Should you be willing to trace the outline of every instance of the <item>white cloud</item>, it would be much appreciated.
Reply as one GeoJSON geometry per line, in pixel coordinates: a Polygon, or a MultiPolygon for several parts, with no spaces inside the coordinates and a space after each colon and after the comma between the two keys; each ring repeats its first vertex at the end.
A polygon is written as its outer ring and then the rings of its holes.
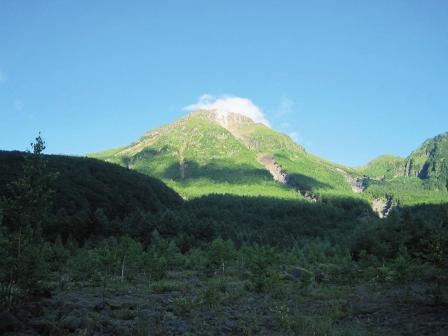
{"type": "Polygon", "coordinates": [[[185,107],[185,110],[189,111],[200,110],[212,110],[216,111],[225,117],[229,112],[238,113],[250,118],[255,122],[263,124],[270,127],[269,123],[260,107],[256,106],[250,99],[234,96],[223,96],[217,97],[209,94],[205,94],[200,97],[196,103],[185,107]]]}
{"type": "Polygon", "coordinates": [[[5,73],[4,72],[0,70],[0,84],[2,84],[6,82],[7,81],[7,77],[5,73]]]}

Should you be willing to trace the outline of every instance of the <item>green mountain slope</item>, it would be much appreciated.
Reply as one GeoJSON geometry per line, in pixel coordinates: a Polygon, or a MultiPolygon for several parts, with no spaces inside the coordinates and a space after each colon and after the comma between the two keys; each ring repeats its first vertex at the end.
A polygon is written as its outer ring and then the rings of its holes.
{"type": "Polygon", "coordinates": [[[410,205],[426,203],[444,203],[448,201],[447,185],[448,183],[448,168],[447,164],[448,156],[448,133],[445,133],[423,142],[422,146],[410,154],[406,159],[390,156],[382,156],[370,162],[365,166],[358,169],[360,173],[368,175],[370,179],[365,193],[372,198],[379,198],[388,195],[392,196],[396,203],[410,205]]]}
{"type": "MultiPolygon", "coordinates": [[[[295,143],[286,135],[276,131],[241,114],[210,110],[200,110],[172,123],[146,133],[138,140],[128,146],[90,155],[97,158],[115,163],[161,179],[185,198],[189,199],[210,194],[229,194],[245,196],[264,196],[291,199],[304,199],[314,200],[324,197],[347,197],[363,199],[369,202],[379,199],[393,198],[393,204],[414,204],[428,202],[443,202],[448,199],[446,193],[435,190],[425,179],[446,185],[443,179],[445,148],[438,144],[422,151],[437,153],[437,157],[427,159],[429,163],[425,163],[418,150],[406,160],[391,156],[379,157],[363,167],[354,169],[335,164],[306,152],[303,147],[295,143]],[[434,173],[431,167],[436,167],[438,174],[434,173]],[[412,162],[412,169],[408,169],[409,162],[412,162]]],[[[437,140],[441,145],[444,140],[437,140]]],[[[427,143],[425,149],[431,146],[427,143]]]]}
{"type": "MultiPolygon", "coordinates": [[[[240,195],[267,195],[285,198],[297,198],[297,194],[290,189],[273,181],[270,175],[256,159],[256,153],[247,148],[241,141],[233,136],[231,132],[214,121],[209,114],[204,112],[192,114],[171,124],[146,133],[139,140],[108,157],[108,161],[114,162],[161,179],[180,193],[186,198],[190,198],[212,193],[228,193],[240,195]]],[[[92,156],[104,159],[104,152],[92,156]]]]}
{"type": "Polygon", "coordinates": [[[382,155],[371,161],[366,165],[358,169],[359,172],[373,178],[391,178],[403,175],[403,171],[405,160],[402,158],[390,155],[382,155]]]}
{"type": "Polygon", "coordinates": [[[173,123],[148,132],[136,142],[110,154],[106,152],[94,154],[92,156],[120,164],[161,179],[187,199],[213,193],[226,193],[238,195],[266,196],[298,199],[303,196],[295,189],[320,194],[335,192],[350,193],[350,185],[345,180],[343,175],[336,170],[336,166],[315,157],[305,152],[303,148],[295,143],[286,135],[275,131],[240,114],[228,113],[224,116],[215,111],[197,111],[173,123]],[[288,184],[276,182],[260,157],[269,154],[281,173],[288,174],[288,184]]]}
{"type": "Polygon", "coordinates": [[[362,195],[369,199],[383,199],[390,195],[393,199],[393,205],[404,205],[431,204],[448,203],[448,193],[446,192],[429,189],[423,181],[417,177],[406,177],[400,176],[395,178],[380,181],[376,180],[370,180],[369,185],[362,195]]]}
{"type": "Polygon", "coordinates": [[[417,176],[425,182],[429,188],[433,189],[446,191],[448,188],[448,132],[447,132],[426,141],[406,159],[404,170],[405,176],[417,176]]]}

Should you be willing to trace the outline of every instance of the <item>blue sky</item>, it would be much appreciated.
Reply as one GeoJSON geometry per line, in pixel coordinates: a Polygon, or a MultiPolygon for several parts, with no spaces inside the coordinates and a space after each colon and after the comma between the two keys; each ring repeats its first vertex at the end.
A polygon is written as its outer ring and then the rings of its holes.
{"type": "Polygon", "coordinates": [[[448,130],[448,2],[439,0],[305,1],[50,1],[0,0],[0,149],[25,149],[39,130],[48,142],[48,152],[80,155],[130,143],[145,131],[177,119],[186,113],[184,107],[194,104],[204,93],[217,96],[232,95],[249,99],[262,110],[272,127],[291,134],[311,152],[337,162],[354,166],[362,164],[383,153],[405,156],[427,138],[448,130]]]}

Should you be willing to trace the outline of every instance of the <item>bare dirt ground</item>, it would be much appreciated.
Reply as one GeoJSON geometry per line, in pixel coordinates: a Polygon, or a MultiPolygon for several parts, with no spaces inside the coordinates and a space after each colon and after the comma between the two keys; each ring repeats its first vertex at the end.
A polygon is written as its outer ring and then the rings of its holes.
{"type": "Polygon", "coordinates": [[[4,335],[227,335],[439,335],[448,335],[448,305],[437,297],[437,291],[430,287],[415,283],[399,284],[357,284],[352,286],[329,283],[304,287],[292,280],[284,280],[269,292],[260,293],[250,290],[247,281],[238,277],[218,276],[203,278],[193,272],[171,272],[167,279],[149,283],[141,279],[124,284],[117,281],[108,285],[106,289],[68,282],[65,289],[54,289],[51,294],[35,299],[18,309],[15,315],[20,322],[18,326],[4,335]]]}

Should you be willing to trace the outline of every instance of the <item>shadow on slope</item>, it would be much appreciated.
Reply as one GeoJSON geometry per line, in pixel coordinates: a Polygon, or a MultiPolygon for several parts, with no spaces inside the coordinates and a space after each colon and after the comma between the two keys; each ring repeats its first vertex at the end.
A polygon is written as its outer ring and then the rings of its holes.
{"type": "Polygon", "coordinates": [[[318,189],[320,190],[325,189],[330,190],[328,189],[333,189],[333,187],[327,183],[321,182],[309,176],[297,173],[291,173],[293,174],[288,174],[289,178],[289,180],[288,184],[293,187],[300,190],[302,193],[308,191],[314,191],[318,189]]]}
{"type": "MultiPolygon", "coordinates": [[[[163,178],[170,179],[179,182],[189,182],[196,179],[205,178],[213,182],[219,183],[240,184],[256,184],[262,182],[272,182],[273,178],[269,171],[263,168],[259,168],[246,164],[234,164],[230,165],[227,163],[214,162],[201,165],[194,161],[186,161],[183,168],[177,163],[172,164],[164,171],[163,178]]],[[[332,187],[326,183],[322,183],[311,177],[299,174],[290,175],[291,182],[289,186],[305,191],[310,191],[318,188],[323,189],[332,187]]]]}
{"type": "MultiPolygon", "coordinates": [[[[352,249],[357,252],[382,250],[376,254],[388,255],[402,244],[416,250],[421,237],[429,236],[436,232],[440,238],[440,232],[447,232],[448,220],[448,204],[434,205],[421,205],[394,210],[386,220],[379,220],[373,213],[370,206],[366,201],[349,197],[324,196],[316,203],[267,197],[249,197],[229,195],[208,195],[183,203],[178,195],[157,180],[115,165],[91,159],[49,155],[48,160],[50,169],[59,171],[60,175],[54,188],[56,192],[50,221],[45,228],[48,236],[53,239],[59,233],[64,239],[71,235],[80,242],[92,237],[129,234],[143,241],[149,241],[155,229],[164,237],[173,239],[182,251],[210,242],[215,238],[232,239],[238,246],[245,243],[278,246],[302,245],[306,240],[319,239],[327,240],[331,243],[350,245],[356,242],[352,249]]],[[[7,182],[17,179],[21,174],[24,152],[0,152],[0,195],[7,195],[5,188],[7,182]]],[[[6,216],[4,223],[8,225],[6,216]]]]}
{"type": "Polygon", "coordinates": [[[211,181],[219,183],[244,184],[253,184],[262,181],[268,181],[272,180],[271,175],[266,170],[249,165],[243,164],[229,166],[228,163],[213,162],[202,165],[194,161],[187,160],[184,164],[184,177],[181,172],[182,168],[178,163],[174,163],[167,168],[164,173],[164,178],[171,179],[180,182],[203,178],[207,178],[211,181]]]}

